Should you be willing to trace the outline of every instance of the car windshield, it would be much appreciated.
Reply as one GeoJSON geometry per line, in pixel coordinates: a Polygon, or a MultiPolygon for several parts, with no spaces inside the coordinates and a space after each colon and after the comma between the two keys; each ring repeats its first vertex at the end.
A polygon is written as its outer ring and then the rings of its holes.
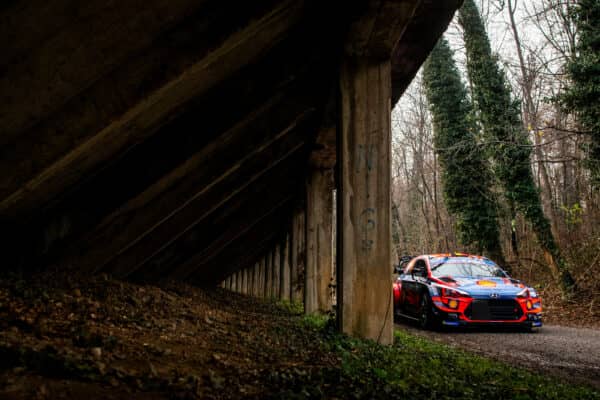
{"type": "Polygon", "coordinates": [[[432,265],[431,270],[434,277],[450,276],[471,277],[507,277],[503,270],[491,262],[480,262],[473,260],[441,260],[437,263],[432,265]]]}

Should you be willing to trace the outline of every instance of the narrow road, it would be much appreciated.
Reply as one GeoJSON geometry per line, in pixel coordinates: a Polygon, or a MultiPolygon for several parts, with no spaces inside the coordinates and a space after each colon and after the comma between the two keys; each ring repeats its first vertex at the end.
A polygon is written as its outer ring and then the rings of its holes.
{"type": "Polygon", "coordinates": [[[396,329],[403,329],[417,335],[465,349],[473,352],[550,375],[556,376],[572,382],[588,384],[600,389],[600,330],[567,327],[552,325],[546,325],[536,332],[530,333],[494,330],[468,330],[436,332],[421,330],[408,323],[401,323],[396,325],[396,329]]]}

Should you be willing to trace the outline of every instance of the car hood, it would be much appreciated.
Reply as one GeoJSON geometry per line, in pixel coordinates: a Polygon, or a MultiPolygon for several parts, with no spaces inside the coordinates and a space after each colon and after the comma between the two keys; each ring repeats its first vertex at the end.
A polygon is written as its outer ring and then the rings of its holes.
{"type": "Polygon", "coordinates": [[[492,293],[497,293],[499,297],[514,297],[526,287],[524,284],[516,280],[508,278],[485,278],[463,277],[452,277],[457,288],[468,293],[470,295],[475,297],[482,296],[488,297],[492,293]]]}

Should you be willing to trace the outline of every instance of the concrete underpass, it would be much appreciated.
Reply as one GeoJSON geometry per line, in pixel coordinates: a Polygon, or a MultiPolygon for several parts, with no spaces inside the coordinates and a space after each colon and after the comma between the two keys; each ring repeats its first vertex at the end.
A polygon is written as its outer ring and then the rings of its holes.
{"type": "Polygon", "coordinates": [[[154,0],[136,1],[13,0],[0,5],[2,49],[0,60],[0,223],[4,256],[3,269],[27,272],[55,269],[149,283],[173,279],[199,286],[222,286],[245,294],[303,302],[307,314],[331,309],[331,284],[336,276],[338,328],[347,333],[388,343],[392,342],[390,187],[390,112],[460,5],[460,0],[271,1],[154,0]]]}

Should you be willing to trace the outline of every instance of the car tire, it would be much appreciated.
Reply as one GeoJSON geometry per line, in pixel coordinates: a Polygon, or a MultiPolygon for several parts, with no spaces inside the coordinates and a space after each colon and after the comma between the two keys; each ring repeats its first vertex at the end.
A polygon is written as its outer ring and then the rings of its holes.
{"type": "Polygon", "coordinates": [[[425,292],[421,297],[420,307],[419,311],[418,320],[419,326],[423,329],[432,329],[436,327],[436,319],[433,313],[432,308],[432,303],[431,298],[429,294],[425,292]]]}

